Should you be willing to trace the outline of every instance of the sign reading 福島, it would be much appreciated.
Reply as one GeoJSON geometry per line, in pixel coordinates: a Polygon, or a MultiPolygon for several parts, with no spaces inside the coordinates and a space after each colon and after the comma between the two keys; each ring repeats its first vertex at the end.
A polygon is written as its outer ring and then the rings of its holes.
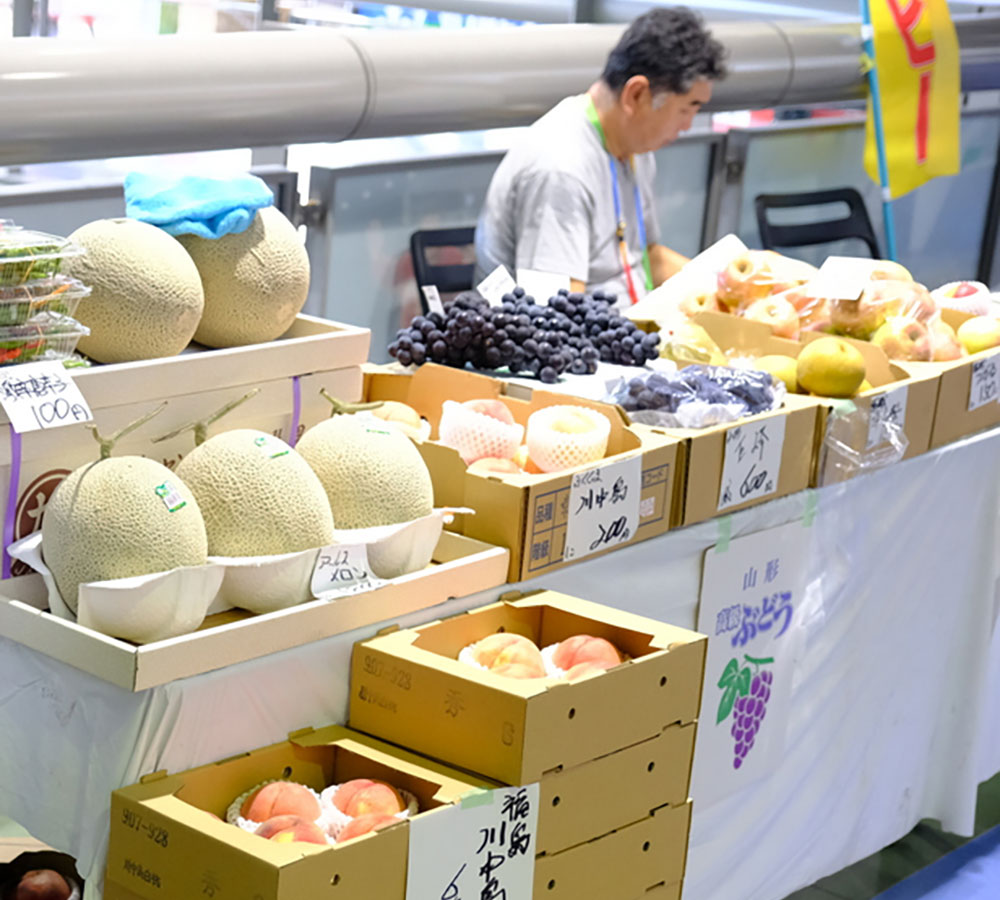
{"type": "Polygon", "coordinates": [[[807,547],[812,531],[798,522],[737,539],[706,551],[697,629],[710,636],[691,793],[702,803],[711,803],[772,770],[782,751],[788,714],[792,676],[801,632],[801,607],[805,595],[807,547]]]}

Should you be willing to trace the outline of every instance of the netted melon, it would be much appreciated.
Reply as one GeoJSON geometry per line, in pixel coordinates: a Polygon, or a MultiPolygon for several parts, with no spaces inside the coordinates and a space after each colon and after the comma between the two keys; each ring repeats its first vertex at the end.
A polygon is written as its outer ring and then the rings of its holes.
{"type": "Polygon", "coordinates": [[[44,561],[54,576],[60,595],[75,614],[78,604],[78,586],[83,583],[136,576],[205,564],[208,549],[206,530],[198,502],[180,477],[159,463],[143,457],[127,456],[102,459],[76,469],[57,487],[47,505],[42,527],[44,561]]]}
{"type": "Polygon", "coordinates": [[[304,305],[308,294],[310,275],[309,259],[300,236],[291,222],[274,206],[259,209],[249,228],[238,234],[230,234],[214,241],[186,234],[177,238],[193,259],[200,274],[205,296],[205,308],[194,340],[211,347],[225,347],[272,341],[287,331],[304,305]]]}
{"type": "Polygon", "coordinates": [[[238,429],[218,434],[198,446],[184,457],[177,467],[177,472],[197,499],[205,521],[210,555],[230,557],[278,555],[324,546],[332,541],[334,521],[324,488],[306,461],[289,445],[273,435],[251,429],[238,429]]]}
{"type": "Polygon", "coordinates": [[[430,474],[417,448],[407,436],[395,428],[367,415],[337,415],[310,428],[297,444],[297,450],[317,474],[325,489],[338,529],[353,529],[402,523],[429,515],[433,508],[433,489],[430,474]]]}
{"type": "Polygon", "coordinates": [[[86,248],[87,254],[64,261],[65,274],[78,278],[93,289],[91,295],[82,301],[75,317],[90,329],[90,335],[82,338],[78,346],[81,352],[102,363],[112,363],[172,356],[181,352],[195,335],[204,307],[204,295],[198,271],[190,256],[175,239],[159,228],[131,219],[101,219],[75,230],[69,240],[86,248]]]}

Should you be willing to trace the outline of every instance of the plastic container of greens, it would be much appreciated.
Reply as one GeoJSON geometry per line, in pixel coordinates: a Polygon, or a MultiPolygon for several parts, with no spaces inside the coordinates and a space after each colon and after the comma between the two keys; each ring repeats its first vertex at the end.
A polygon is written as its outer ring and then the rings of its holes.
{"type": "Polygon", "coordinates": [[[14,228],[0,228],[0,287],[23,284],[50,278],[58,273],[64,259],[83,255],[86,250],[65,238],[37,231],[14,228]]]}
{"type": "Polygon", "coordinates": [[[0,327],[22,325],[41,313],[55,313],[73,317],[80,301],[91,294],[91,288],[76,279],[61,275],[52,278],[33,281],[20,285],[0,286],[0,327]]]}
{"type": "Polygon", "coordinates": [[[0,327],[0,366],[47,360],[64,360],[72,355],[80,338],[90,334],[90,330],[69,316],[53,313],[41,313],[23,325],[0,327]]]}

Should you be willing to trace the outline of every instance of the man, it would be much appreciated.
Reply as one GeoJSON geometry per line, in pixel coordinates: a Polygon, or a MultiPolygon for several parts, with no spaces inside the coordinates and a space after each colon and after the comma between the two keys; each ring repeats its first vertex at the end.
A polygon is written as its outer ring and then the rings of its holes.
{"type": "Polygon", "coordinates": [[[619,294],[619,305],[629,305],[676,272],[688,259],[660,243],[654,204],[655,151],[669,144],[690,127],[694,116],[710,100],[713,81],[724,76],[724,49],[705,29],[701,19],[688,9],[656,8],[634,20],[610,55],[601,78],[584,95],[566,98],[529,128],[521,141],[509,151],[494,174],[476,230],[476,284],[501,263],[515,276],[517,269],[530,269],[569,277],[572,291],[607,290],[619,294]]]}

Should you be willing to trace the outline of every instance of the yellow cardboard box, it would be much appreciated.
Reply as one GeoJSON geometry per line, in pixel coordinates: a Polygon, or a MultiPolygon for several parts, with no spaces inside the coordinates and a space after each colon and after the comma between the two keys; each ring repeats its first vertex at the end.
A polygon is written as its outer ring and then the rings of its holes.
{"type": "Polygon", "coordinates": [[[476,788],[486,786],[479,781],[342,727],[333,726],[317,731],[308,729],[292,734],[288,741],[175,775],[158,772],[112,794],[111,825],[106,876],[106,896],[135,897],[151,900],[216,896],[265,900],[302,900],[329,895],[333,887],[352,900],[404,900],[407,871],[409,820],[338,846],[274,843],[212,817],[224,817],[229,804],[244,792],[267,780],[290,779],[320,791],[327,786],[362,777],[384,780],[417,796],[421,811],[416,816],[431,816],[476,788]]]}
{"type": "MultiPolygon", "coordinates": [[[[605,462],[640,456],[642,470],[641,515],[636,533],[618,548],[668,531],[679,465],[680,441],[657,429],[631,425],[618,407],[537,389],[522,400],[523,388],[517,387],[512,397],[506,384],[499,379],[428,363],[411,374],[373,367],[366,371],[365,388],[367,400],[395,400],[409,404],[432,424],[432,438],[436,437],[444,400],[460,402],[481,397],[503,401],[519,424],[526,424],[531,413],[543,407],[569,403],[593,408],[607,415],[612,425],[605,462]]],[[[476,516],[457,516],[451,528],[466,536],[511,549],[509,580],[513,582],[546,573],[568,564],[564,556],[572,475],[592,467],[585,466],[549,475],[484,475],[469,473],[458,452],[431,439],[418,444],[433,479],[437,505],[476,509],[476,516]]],[[[592,555],[610,552],[614,546],[592,555]]]]}
{"type": "Polygon", "coordinates": [[[695,722],[699,711],[707,638],[697,633],[551,591],[513,594],[497,603],[411,629],[392,631],[355,645],[352,661],[349,726],[506,784],[520,785],[539,780],[545,773],[567,769],[660,735],[670,724],[695,722]],[[505,631],[526,635],[542,648],[579,633],[603,637],[613,643],[630,658],[614,669],[574,683],[552,679],[511,679],[458,661],[461,649],[490,634],[505,631]]]}

